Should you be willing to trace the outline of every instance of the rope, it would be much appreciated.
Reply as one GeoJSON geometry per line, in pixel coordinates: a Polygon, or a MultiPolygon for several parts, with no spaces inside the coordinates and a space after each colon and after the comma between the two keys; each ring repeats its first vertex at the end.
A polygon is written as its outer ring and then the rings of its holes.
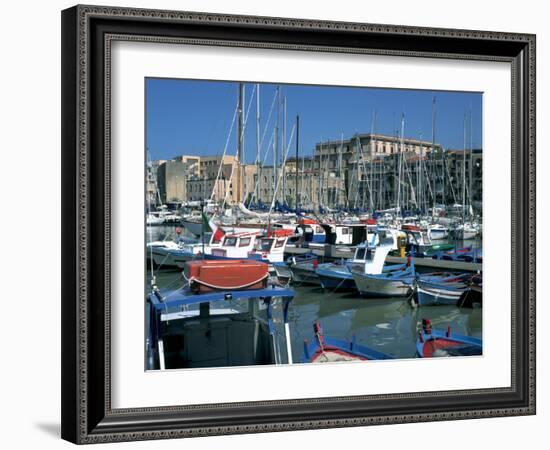
{"type": "Polygon", "coordinates": [[[207,283],[195,277],[191,277],[189,280],[189,283],[195,282],[201,285],[203,285],[212,289],[219,290],[237,290],[246,288],[258,283],[266,279],[270,274],[266,273],[259,279],[243,285],[237,286],[219,286],[207,283]]]}
{"type": "Polygon", "coordinates": [[[238,108],[238,102],[237,104],[234,113],[232,121],[226,141],[226,142],[220,163],[217,176],[216,177],[210,199],[211,200],[214,198],[217,182],[221,174],[223,167],[223,161],[227,151],[230,139],[234,125],[237,114],[238,108]]]}

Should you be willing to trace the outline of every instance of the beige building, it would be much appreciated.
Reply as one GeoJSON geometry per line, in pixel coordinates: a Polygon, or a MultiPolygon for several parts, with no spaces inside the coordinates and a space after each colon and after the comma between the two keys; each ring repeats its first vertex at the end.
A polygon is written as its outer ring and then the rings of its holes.
{"type": "Polygon", "coordinates": [[[238,176],[238,165],[235,156],[223,156],[214,156],[200,157],[199,170],[198,176],[187,179],[187,201],[199,201],[205,199],[210,199],[213,193],[213,200],[221,202],[225,201],[228,204],[234,204],[243,199],[246,195],[254,190],[256,166],[251,164],[241,166],[241,199],[238,199],[238,192],[237,188],[238,176]]]}
{"type": "Polygon", "coordinates": [[[187,184],[188,180],[199,176],[199,167],[200,157],[183,155],[168,161],[165,161],[158,165],[157,172],[157,182],[159,194],[162,202],[183,202],[187,200],[187,184]]]}

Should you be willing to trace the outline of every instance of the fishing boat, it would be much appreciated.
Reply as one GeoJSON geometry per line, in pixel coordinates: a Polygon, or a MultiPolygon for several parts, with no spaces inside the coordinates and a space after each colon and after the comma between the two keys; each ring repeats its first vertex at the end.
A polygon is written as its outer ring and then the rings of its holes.
{"type": "Polygon", "coordinates": [[[369,274],[352,271],[352,275],[355,281],[359,293],[365,296],[372,297],[386,297],[407,296],[412,292],[415,275],[414,263],[413,258],[409,257],[407,264],[397,266],[391,270],[386,270],[379,274],[369,274]]]}
{"type": "Polygon", "coordinates": [[[441,251],[435,252],[432,256],[433,259],[443,260],[460,261],[469,262],[482,263],[482,248],[472,248],[472,246],[467,246],[469,247],[458,248],[451,250],[441,251]]]}
{"type": "MultiPolygon", "coordinates": [[[[381,274],[384,270],[384,263],[387,256],[393,247],[393,240],[385,236],[384,232],[380,235],[377,233],[372,235],[370,243],[364,242],[356,247],[355,253],[353,259],[349,260],[341,260],[334,263],[327,263],[321,264],[317,267],[316,272],[320,280],[321,286],[326,289],[356,289],[356,285],[352,275],[352,271],[370,274],[381,274]]],[[[390,270],[393,266],[388,266],[385,270],[390,270]]]]}
{"type": "MultiPolygon", "coordinates": [[[[214,262],[220,266],[216,270],[210,265],[194,267],[188,270],[189,275],[194,276],[193,283],[183,289],[163,293],[156,289],[147,297],[149,336],[147,340],[147,368],[151,370],[158,369],[195,368],[273,364],[292,364],[292,349],[288,323],[289,307],[295,293],[291,289],[278,287],[258,287],[252,278],[257,277],[260,271],[258,267],[247,271],[240,270],[240,282],[248,286],[235,288],[235,280],[227,275],[233,272],[236,261],[214,262]],[[210,289],[212,278],[223,289],[210,289]],[[283,331],[278,328],[277,323],[283,323],[283,331]],[[204,290],[196,285],[209,288],[204,290]],[[232,267],[226,267],[230,262],[232,267]]],[[[257,264],[263,264],[263,274],[267,275],[267,264],[251,261],[257,264]]],[[[203,261],[209,265],[214,261],[203,261]]]]}
{"type": "Polygon", "coordinates": [[[415,282],[416,301],[419,306],[446,305],[457,305],[464,292],[468,289],[469,281],[473,275],[465,273],[460,274],[444,273],[431,273],[427,274],[417,274],[415,282]]]}
{"type": "Polygon", "coordinates": [[[473,277],[471,282],[468,287],[463,293],[458,301],[457,305],[461,307],[472,307],[476,304],[482,305],[482,280],[481,275],[477,275],[473,277]]]}
{"type": "Polygon", "coordinates": [[[434,224],[429,226],[427,232],[428,236],[432,241],[436,240],[440,240],[447,239],[449,235],[449,229],[443,225],[439,224],[434,224]]]}
{"type": "Polygon", "coordinates": [[[309,254],[298,257],[294,257],[290,259],[289,267],[292,274],[291,280],[295,283],[301,285],[303,284],[320,286],[321,282],[316,270],[318,268],[319,262],[317,256],[309,254]]]}
{"type": "Polygon", "coordinates": [[[213,247],[206,250],[207,254],[217,258],[224,258],[243,259],[248,258],[250,252],[254,250],[257,240],[259,240],[261,235],[261,231],[255,231],[253,232],[239,232],[227,233],[222,237],[221,244],[218,246],[213,247]]]}
{"type": "Polygon", "coordinates": [[[267,236],[258,238],[252,250],[248,251],[248,257],[254,259],[258,259],[272,263],[284,262],[284,250],[289,237],[293,235],[293,231],[286,229],[277,229],[275,230],[271,230],[267,236]]]}
{"type": "Polygon", "coordinates": [[[462,356],[473,356],[482,354],[482,339],[480,338],[452,333],[449,326],[446,330],[432,329],[430,319],[422,319],[422,328],[419,332],[416,344],[416,348],[417,356],[422,358],[435,357],[462,356]]]}
{"type": "Polygon", "coordinates": [[[432,246],[432,242],[428,236],[427,232],[421,230],[420,226],[414,225],[406,225],[402,225],[401,230],[406,236],[406,251],[410,253],[411,251],[415,254],[421,254],[425,253],[430,250],[432,246]]]}
{"type": "Polygon", "coordinates": [[[304,352],[302,358],[302,363],[317,363],[336,362],[359,361],[378,360],[393,359],[392,356],[361,344],[355,343],[355,337],[350,342],[335,338],[327,337],[322,334],[321,326],[319,322],[313,323],[314,337],[313,342],[304,341],[304,352]]]}
{"type": "Polygon", "coordinates": [[[319,264],[316,270],[317,275],[319,278],[321,286],[325,289],[340,290],[355,290],[356,288],[354,280],[351,273],[351,265],[350,261],[340,259],[334,262],[319,264]]]}
{"type": "Polygon", "coordinates": [[[326,237],[325,231],[318,221],[308,218],[302,218],[298,223],[295,229],[296,236],[291,242],[296,245],[302,245],[311,243],[314,244],[321,244],[325,243],[326,237]]]}

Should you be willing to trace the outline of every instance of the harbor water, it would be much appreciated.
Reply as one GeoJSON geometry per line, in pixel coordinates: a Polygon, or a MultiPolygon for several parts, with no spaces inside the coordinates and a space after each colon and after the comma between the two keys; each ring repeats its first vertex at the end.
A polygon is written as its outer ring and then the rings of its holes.
{"type": "MultiPolygon", "coordinates": [[[[415,358],[415,342],[422,319],[430,319],[433,327],[444,329],[450,328],[452,332],[470,336],[482,337],[482,308],[476,305],[472,308],[459,308],[455,306],[429,306],[412,308],[407,298],[401,297],[379,299],[362,297],[355,292],[334,292],[313,286],[291,286],[296,294],[290,308],[290,326],[293,360],[299,362],[303,353],[305,339],[310,342],[314,339],[313,322],[319,322],[324,335],[355,342],[389,354],[397,358],[415,358]]],[[[180,271],[157,270],[155,274],[156,283],[161,291],[180,288],[186,283],[180,271]]],[[[174,236],[174,227],[156,227],[151,230],[152,240],[161,239],[166,235],[174,236]]],[[[458,247],[466,245],[480,247],[480,240],[455,243],[458,247]]],[[[150,280],[150,272],[148,268],[147,273],[150,280]]],[[[277,324],[280,329],[282,324],[277,324]]]]}

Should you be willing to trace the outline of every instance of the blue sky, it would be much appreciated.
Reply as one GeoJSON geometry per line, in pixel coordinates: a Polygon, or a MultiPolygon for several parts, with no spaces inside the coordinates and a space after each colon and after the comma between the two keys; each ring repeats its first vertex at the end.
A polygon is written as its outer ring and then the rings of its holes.
{"type": "MultiPolygon", "coordinates": [[[[432,131],[432,100],[436,97],[436,141],[449,149],[462,149],[464,137],[464,115],[471,111],[473,148],[480,148],[482,137],[482,94],[475,93],[321,86],[293,85],[281,85],[281,96],[287,98],[287,140],[294,124],[296,115],[300,114],[300,152],[307,155],[312,154],[315,144],[327,140],[339,140],[342,132],[345,140],[357,133],[370,133],[372,126],[373,110],[377,116],[375,133],[394,134],[400,127],[401,115],[405,114],[405,137],[431,139],[432,131]]],[[[215,155],[223,152],[236,106],[238,95],[238,83],[195,80],[146,79],[147,145],[151,159],[168,159],[181,154],[198,155],[215,155]]],[[[262,148],[263,158],[275,125],[276,105],[266,129],[266,123],[276,90],[277,84],[260,84],[261,134],[267,129],[262,148]]],[[[256,97],[251,102],[248,126],[245,131],[245,161],[253,162],[256,154],[256,97]]],[[[236,136],[234,127],[228,146],[228,154],[236,154],[236,136]]],[[[248,107],[255,85],[247,83],[245,87],[245,106],[248,107]]],[[[272,162],[272,155],[270,150],[266,158],[267,163],[272,162]]],[[[294,154],[295,142],[292,142],[290,155],[294,154]]]]}

